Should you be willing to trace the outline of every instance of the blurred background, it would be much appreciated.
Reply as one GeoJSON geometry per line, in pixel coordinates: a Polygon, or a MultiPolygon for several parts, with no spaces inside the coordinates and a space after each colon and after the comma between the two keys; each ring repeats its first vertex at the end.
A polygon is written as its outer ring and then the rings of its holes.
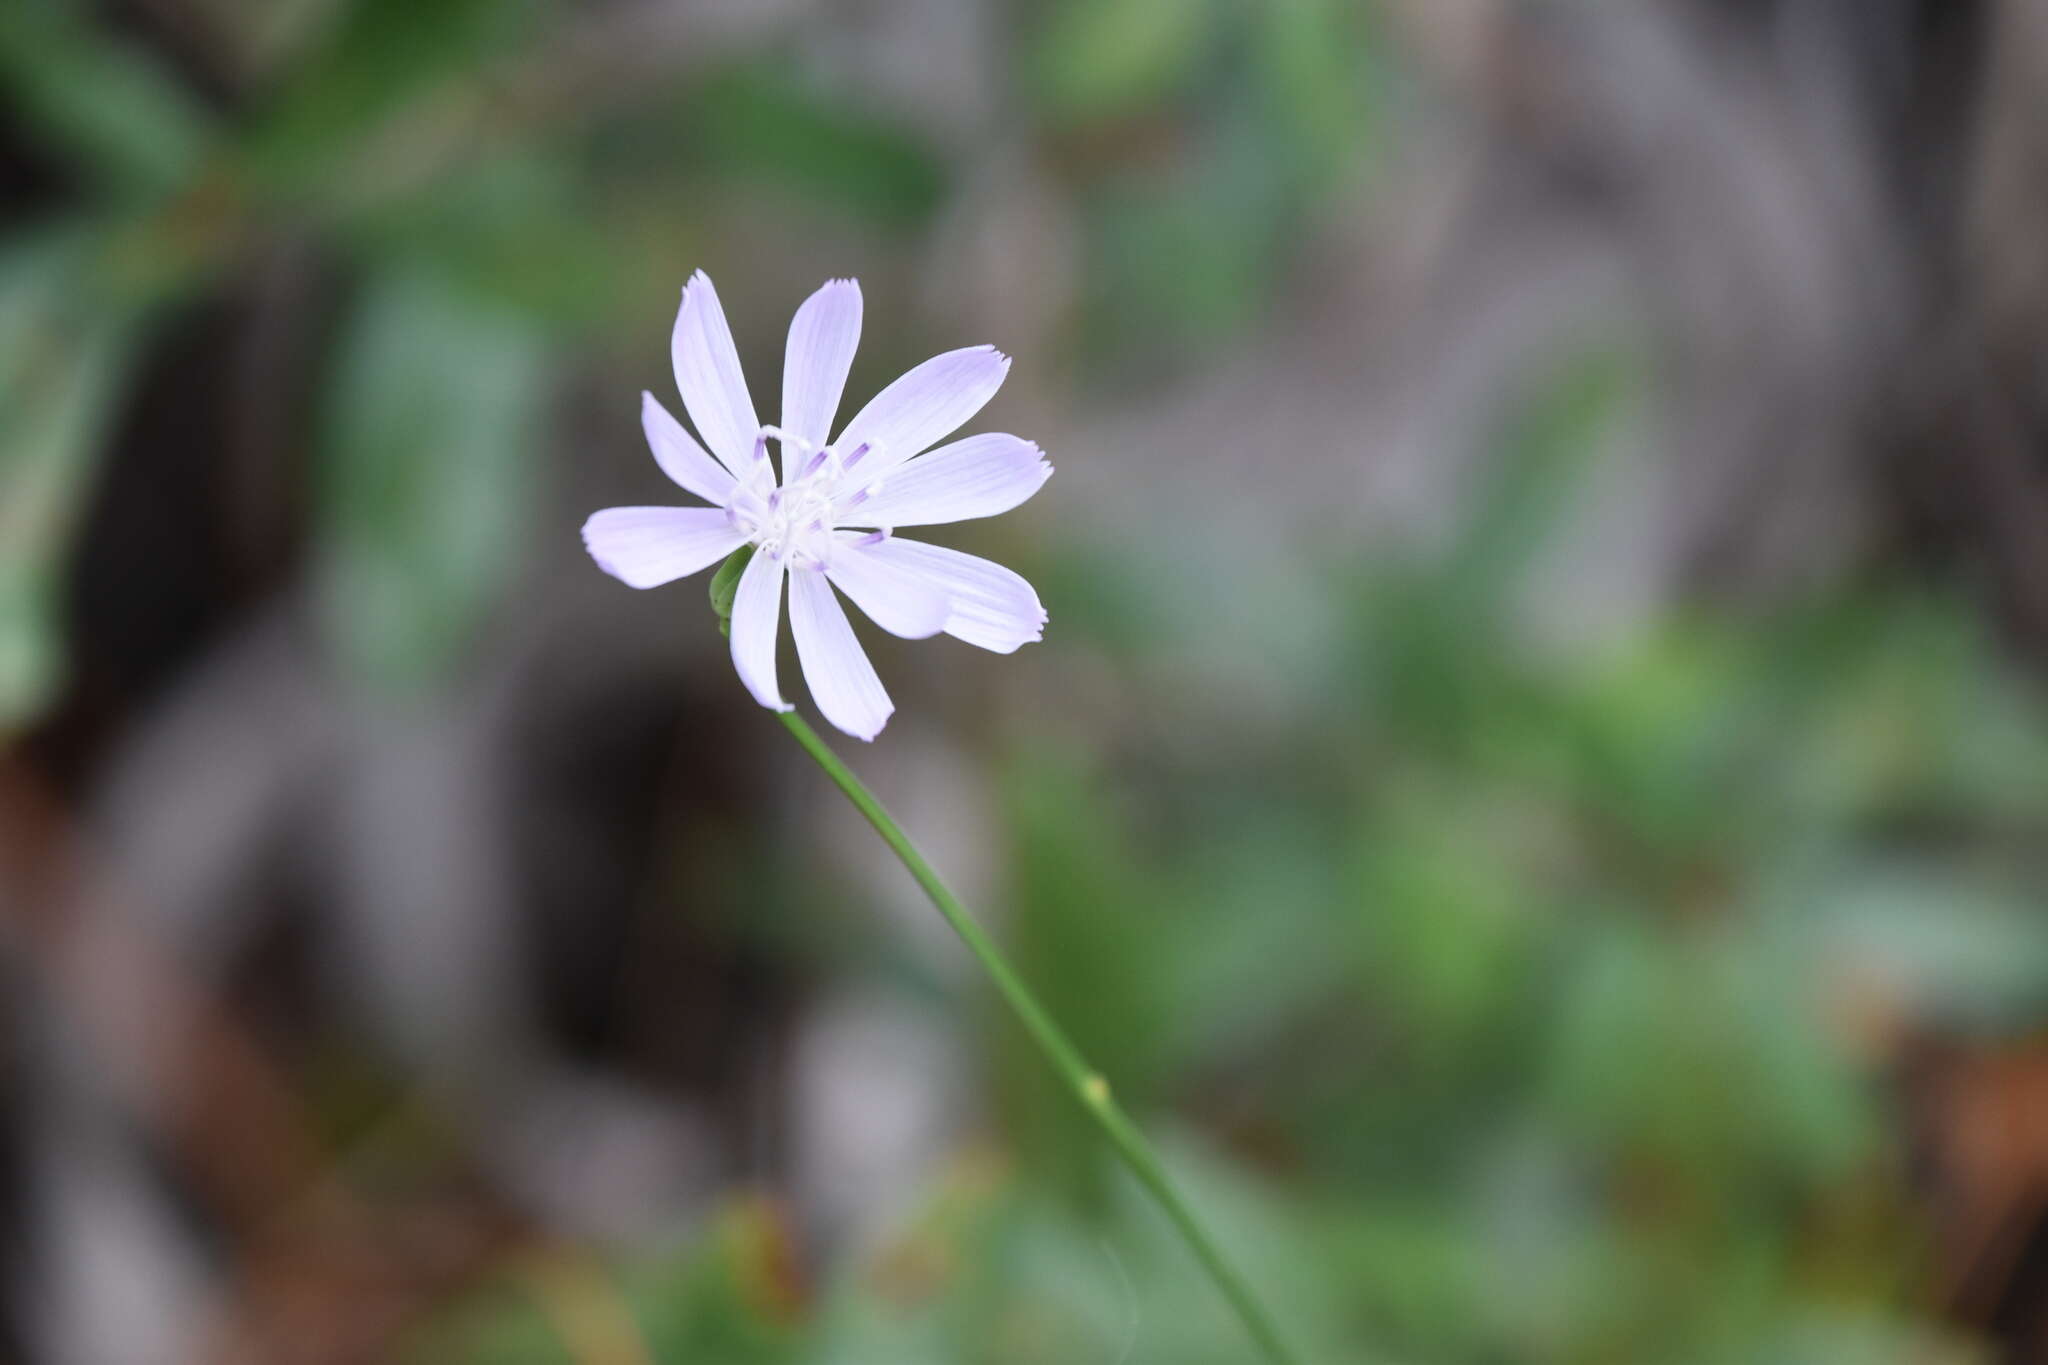
{"type": "Polygon", "coordinates": [[[1046,641],[1010,658],[866,635],[901,709],[877,744],[840,746],[1014,950],[1317,1364],[2048,1361],[2048,6],[2023,0],[98,0],[5,0],[0,34],[0,1358],[42,1365],[407,1362],[716,1365],[1247,1361],[1250,1347],[1185,1252],[1073,1113],[907,878],[736,682],[697,581],[635,594],[593,568],[575,530],[596,507],[673,500],[637,429],[639,390],[675,403],[666,339],[688,273],[717,279],[757,394],[774,394],[789,313],[826,276],[859,276],[868,319],[845,410],[929,353],[989,341],[1018,359],[978,426],[1038,439],[1061,472],[1022,512],[933,537],[1025,571],[1052,612],[1046,641]]]}

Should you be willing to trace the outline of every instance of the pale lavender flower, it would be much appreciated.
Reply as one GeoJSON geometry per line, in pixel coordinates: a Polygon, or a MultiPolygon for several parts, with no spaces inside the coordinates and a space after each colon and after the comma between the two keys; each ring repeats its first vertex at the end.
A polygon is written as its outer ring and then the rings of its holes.
{"type": "Polygon", "coordinates": [[[734,596],[730,634],[732,657],[743,684],[766,708],[789,711],[776,683],[776,651],[785,578],[799,662],[818,709],[836,728],[867,741],[880,732],[894,708],[833,591],[834,585],[881,628],[906,639],[944,633],[1003,654],[1040,638],[1047,617],[1032,586],[1003,566],[955,550],[893,537],[895,528],[970,520],[1010,510],[1033,495],[1053,471],[1035,444],[1007,434],[982,434],[928,450],[974,416],[999,389],[1010,362],[988,345],[946,352],[917,366],[883,389],[831,441],[830,430],[859,338],[863,305],[857,281],[830,280],[799,307],[787,336],[780,427],[759,423],[718,298],[709,278],[699,271],[685,287],[672,341],[672,360],[683,403],[704,442],[701,447],[652,395],[643,393],[643,427],[658,465],[674,482],[712,507],[612,507],[589,517],[583,539],[598,566],[635,589],[653,587],[710,568],[744,545],[755,547],[734,596]],[[780,450],[780,477],[768,452],[772,440],[780,450]]]}

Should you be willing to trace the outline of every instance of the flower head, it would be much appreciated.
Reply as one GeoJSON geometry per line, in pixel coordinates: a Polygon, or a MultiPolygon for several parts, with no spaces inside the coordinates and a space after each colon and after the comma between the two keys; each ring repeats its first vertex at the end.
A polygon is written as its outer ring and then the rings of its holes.
{"type": "Polygon", "coordinates": [[[676,382],[702,446],[649,394],[643,394],[643,427],[658,465],[676,483],[710,507],[616,507],[592,514],[583,527],[584,543],[600,567],[634,588],[651,588],[709,568],[746,545],[754,548],[733,598],[730,639],[734,664],[745,687],[766,708],[788,710],[776,683],[776,652],[785,579],[799,661],[818,710],[838,729],[867,741],[880,732],[894,708],[839,603],[834,586],[884,630],[909,639],[944,633],[1005,654],[1041,637],[1046,615],[1031,585],[1005,567],[957,551],[893,536],[897,527],[940,524],[996,515],[1026,501],[1053,472],[1035,444],[1007,434],[979,434],[930,450],[978,412],[1000,387],[1010,360],[987,345],[944,352],[887,385],[831,439],[831,429],[859,337],[863,303],[855,280],[831,280],[807,299],[792,321],[786,346],[780,427],[759,422],[718,297],[702,271],[686,284],[671,343],[676,382]]]}

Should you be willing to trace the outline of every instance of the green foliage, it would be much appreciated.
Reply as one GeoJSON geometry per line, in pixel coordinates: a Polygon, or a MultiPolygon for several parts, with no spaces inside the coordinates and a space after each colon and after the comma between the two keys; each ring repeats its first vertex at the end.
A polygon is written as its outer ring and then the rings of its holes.
{"type": "Polygon", "coordinates": [[[742,66],[690,89],[679,108],[680,143],[665,144],[664,156],[683,155],[697,173],[715,181],[780,185],[821,209],[849,213],[877,226],[899,232],[918,228],[937,210],[945,187],[945,174],[925,141],[883,118],[821,98],[805,84],[791,80],[780,63],[757,67],[742,66]]]}
{"type": "Polygon", "coordinates": [[[415,685],[458,656],[468,628],[494,592],[517,553],[531,500],[535,456],[546,414],[546,349],[536,331],[516,316],[459,290],[429,267],[390,270],[371,283],[348,320],[325,410],[321,488],[324,598],[338,645],[364,675],[386,685],[415,685]]]}
{"type": "MultiPolygon", "coordinates": [[[[1334,1317],[1295,1312],[1357,1353],[1446,1361],[1965,1357],[1895,1305],[1915,1246],[1896,1133],[1853,1010],[1866,998],[1963,1031],[2024,1031],[2048,1008],[2048,951],[2037,889],[2048,715],[1960,602],[1882,585],[1740,613],[1674,612],[1597,651],[1558,652],[1531,638],[1514,611],[1523,583],[1643,401],[1643,376],[1620,349],[1567,351],[1490,426],[1496,457],[1460,534],[1427,555],[1331,576],[1339,631],[1328,692],[1300,698],[1295,723],[1239,743],[1244,718],[1205,688],[1155,692],[1162,728],[1085,759],[1021,755],[1009,771],[1012,935],[1034,978],[1155,1101],[1195,1108],[1319,1201],[1292,1224],[1313,1231],[1322,1259],[1282,1278],[1332,1271],[1346,1296],[1334,1317]]],[[[1171,582],[1092,550],[1049,579],[1109,618],[1099,647],[1133,679],[1179,676],[1226,606],[1181,612],[1171,582]]],[[[1046,1151],[1042,1104],[1024,1073],[1011,1074],[1021,1151],[1046,1151]]]]}
{"type": "MultiPolygon", "coordinates": [[[[1167,926],[1161,894],[1127,846],[1113,797],[1075,756],[1043,751],[1020,763],[1011,776],[1006,826],[1015,842],[1013,900],[1024,909],[1010,935],[1014,964],[1027,980],[1051,984],[1042,1001],[1097,1069],[1123,1079],[1135,1093],[1122,1093],[1123,1103],[1145,1104],[1148,1079],[1161,1076],[1157,1048],[1171,1004],[1161,996],[1162,974],[1132,968],[1167,926]],[[1096,811],[1096,819],[1081,824],[1070,817],[1079,807],[1096,811]],[[1113,916],[1099,913],[1105,904],[1121,907],[1113,916]]],[[[1098,1130],[1080,1114],[1024,1037],[1005,1026],[999,1033],[1009,1123],[1022,1137],[1018,1149],[1061,1176],[1092,1191],[1112,1168],[1098,1130]]]]}
{"type": "Polygon", "coordinates": [[[1077,122],[1142,111],[1182,89],[1194,73],[1215,30],[1219,7],[1205,0],[1070,0],[1048,7],[1030,60],[1030,75],[1040,103],[1052,119],[1077,122]]]}
{"type": "Polygon", "coordinates": [[[363,161],[403,159],[404,142],[384,136],[394,121],[432,109],[489,98],[488,81],[498,73],[493,66],[533,22],[539,7],[519,0],[441,0],[425,6],[404,0],[357,0],[332,12],[334,22],[245,141],[241,160],[248,175],[270,188],[297,193],[325,193],[324,182],[355,169],[376,172],[363,161]]]}
{"type": "MultiPolygon", "coordinates": [[[[545,143],[527,142],[489,149],[430,178],[430,182],[351,207],[344,218],[353,243],[370,259],[399,269],[424,256],[461,291],[486,298],[537,327],[600,324],[627,284],[618,278],[617,262],[601,226],[591,221],[573,160],[561,149],[545,143]]],[[[633,294],[642,292],[641,281],[634,280],[633,294]]]]}
{"type": "Polygon", "coordinates": [[[621,1266],[567,1250],[534,1247],[508,1258],[495,1274],[455,1301],[415,1334],[410,1360],[465,1365],[575,1365],[597,1351],[612,1359],[717,1362],[721,1365],[792,1365],[809,1358],[802,1315],[804,1288],[794,1261],[787,1219],[765,1200],[741,1199],[716,1212],[699,1244],[621,1266]]]}
{"type": "Polygon", "coordinates": [[[1452,591],[1473,610],[1499,609],[1512,603],[1512,588],[1539,550],[1554,542],[1562,517],[1622,422],[1643,396],[1644,376],[1633,349],[1617,341],[1566,348],[1518,389],[1511,388],[1495,414],[1487,444],[1501,453],[1488,479],[1473,493],[1454,562],[1446,566],[1452,591]]]}
{"type": "MultiPolygon", "coordinates": [[[[1960,795],[1951,773],[1967,747],[1943,736],[2009,686],[1988,646],[1974,641],[1933,664],[1925,609],[1889,597],[1787,611],[1776,621],[1672,624],[1618,654],[1561,663],[1531,653],[1505,625],[1449,637],[1414,629],[1425,603],[1471,602],[1464,556],[1451,554],[1442,577],[1409,581],[1403,610],[1362,594],[1356,617],[1382,681],[1424,667],[1454,704],[1405,685],[1377,694],[1387,722],[1363,737],[1363,768],[1282,744],[1159,768],[1156,755],[1093,791],[1037,757],[1019,767],[1017,941],[1062,936],[1032,961],[1037,981],[1081,1018],[1118,1016],[1125,1032],[1203,1027],[1198,1045],[1146,1056],[1134,1035],[1106,1046],[1220,1112],[1278,1126],[1252,1135],[1257,1149],[1293,1152],[1297,1177],[1320,1194],[1364,1339],[1425,1359],[1717,1359],[1815,1331],[1791,1259],[1811,1256],[1849,1270],[1846,1291],[1887,1353],[1904,1354],[1911,1330],[1882,1316],[1900,1267],[1852,1227],[1816,1245],[1827,1209],[1885,1187],[1896,1160],[1865,1064],[1830,1009],[1850,987],[1884,983],[1928,1013],[1984,1028],[2037,1017],[2048,1000],[2048,938],[2011,897],[2030,856],[2020,845],[1953,858],[1892,846],[1900,806],[1932,799],[1948,820],[1980,820],[2009,800],[2006,775],[1960,795]],[[1918,777],[1874,769],[1892,796],[1867,787],[1817,802],[1798,776],[1839,770],[1864,750],[1852,709],[1904,669],[1920,689],[1911,708],[1886,708],[1888,745],[1920,756],[1918,777]],[[1107,811],[1153,812],[1147,838],[1107,811]],[[1351,867],[1348,887],[1319,874],[1351,867]]],[[[2048,728],[2037,714],[2006,761],[2024,770],[2048,728]]]]}
{"type": "Polygon", "coordinates": [[[1368,77],[1377,43],[1366,8],[1329,0],[1246,6],[1202,0],[1080,0],[1048,7],[1028,49],[1025,75],[1050,132],[1070,150],[1066,168],[1082,209],[1088,242],[1086,295],[1091,302],[1086,338],[1102,357],[1120,362],[1108,374],[1188,362],[1256,320],[1316,204],[1368,168],[1379,115],[1377,82],[1368,77]]]}
{"type": "Polygon", "coordinates": [[[108,234],[91,226],[75,225],[15,241],[0,253],[0,412],[6,415],[0,426],[0,736],[33,719],[55,693],[61,679],[62,645],[56,614],[58,575],[78,508],[94,471],[94,459],[139,336],[145,303],[132,292],[110,287],[103,270],[108,234]]]}
{"type": "Polygon", "coordinates": [[[94,27],[84,6],[62,0],[15,0],[0,9],[0,77],[35,134],[108,194],[126,197],[162,195],[188,182],[200,168],[213,132],[212,121],[198,101],[152,58],[94,27]]]}

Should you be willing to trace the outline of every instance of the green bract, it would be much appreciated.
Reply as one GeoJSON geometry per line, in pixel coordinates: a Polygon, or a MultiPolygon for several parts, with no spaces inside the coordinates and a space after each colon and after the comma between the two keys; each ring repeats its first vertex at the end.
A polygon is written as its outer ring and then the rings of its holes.
{"type": "Polygon", "coordinates": [[[718,619],[720,634],[729,638],[731,616],[740,578],[755,552],[755,546],[750,544],[742,546],[725,559],[710,581],[709,588],[710,603],[718,619]]]}

